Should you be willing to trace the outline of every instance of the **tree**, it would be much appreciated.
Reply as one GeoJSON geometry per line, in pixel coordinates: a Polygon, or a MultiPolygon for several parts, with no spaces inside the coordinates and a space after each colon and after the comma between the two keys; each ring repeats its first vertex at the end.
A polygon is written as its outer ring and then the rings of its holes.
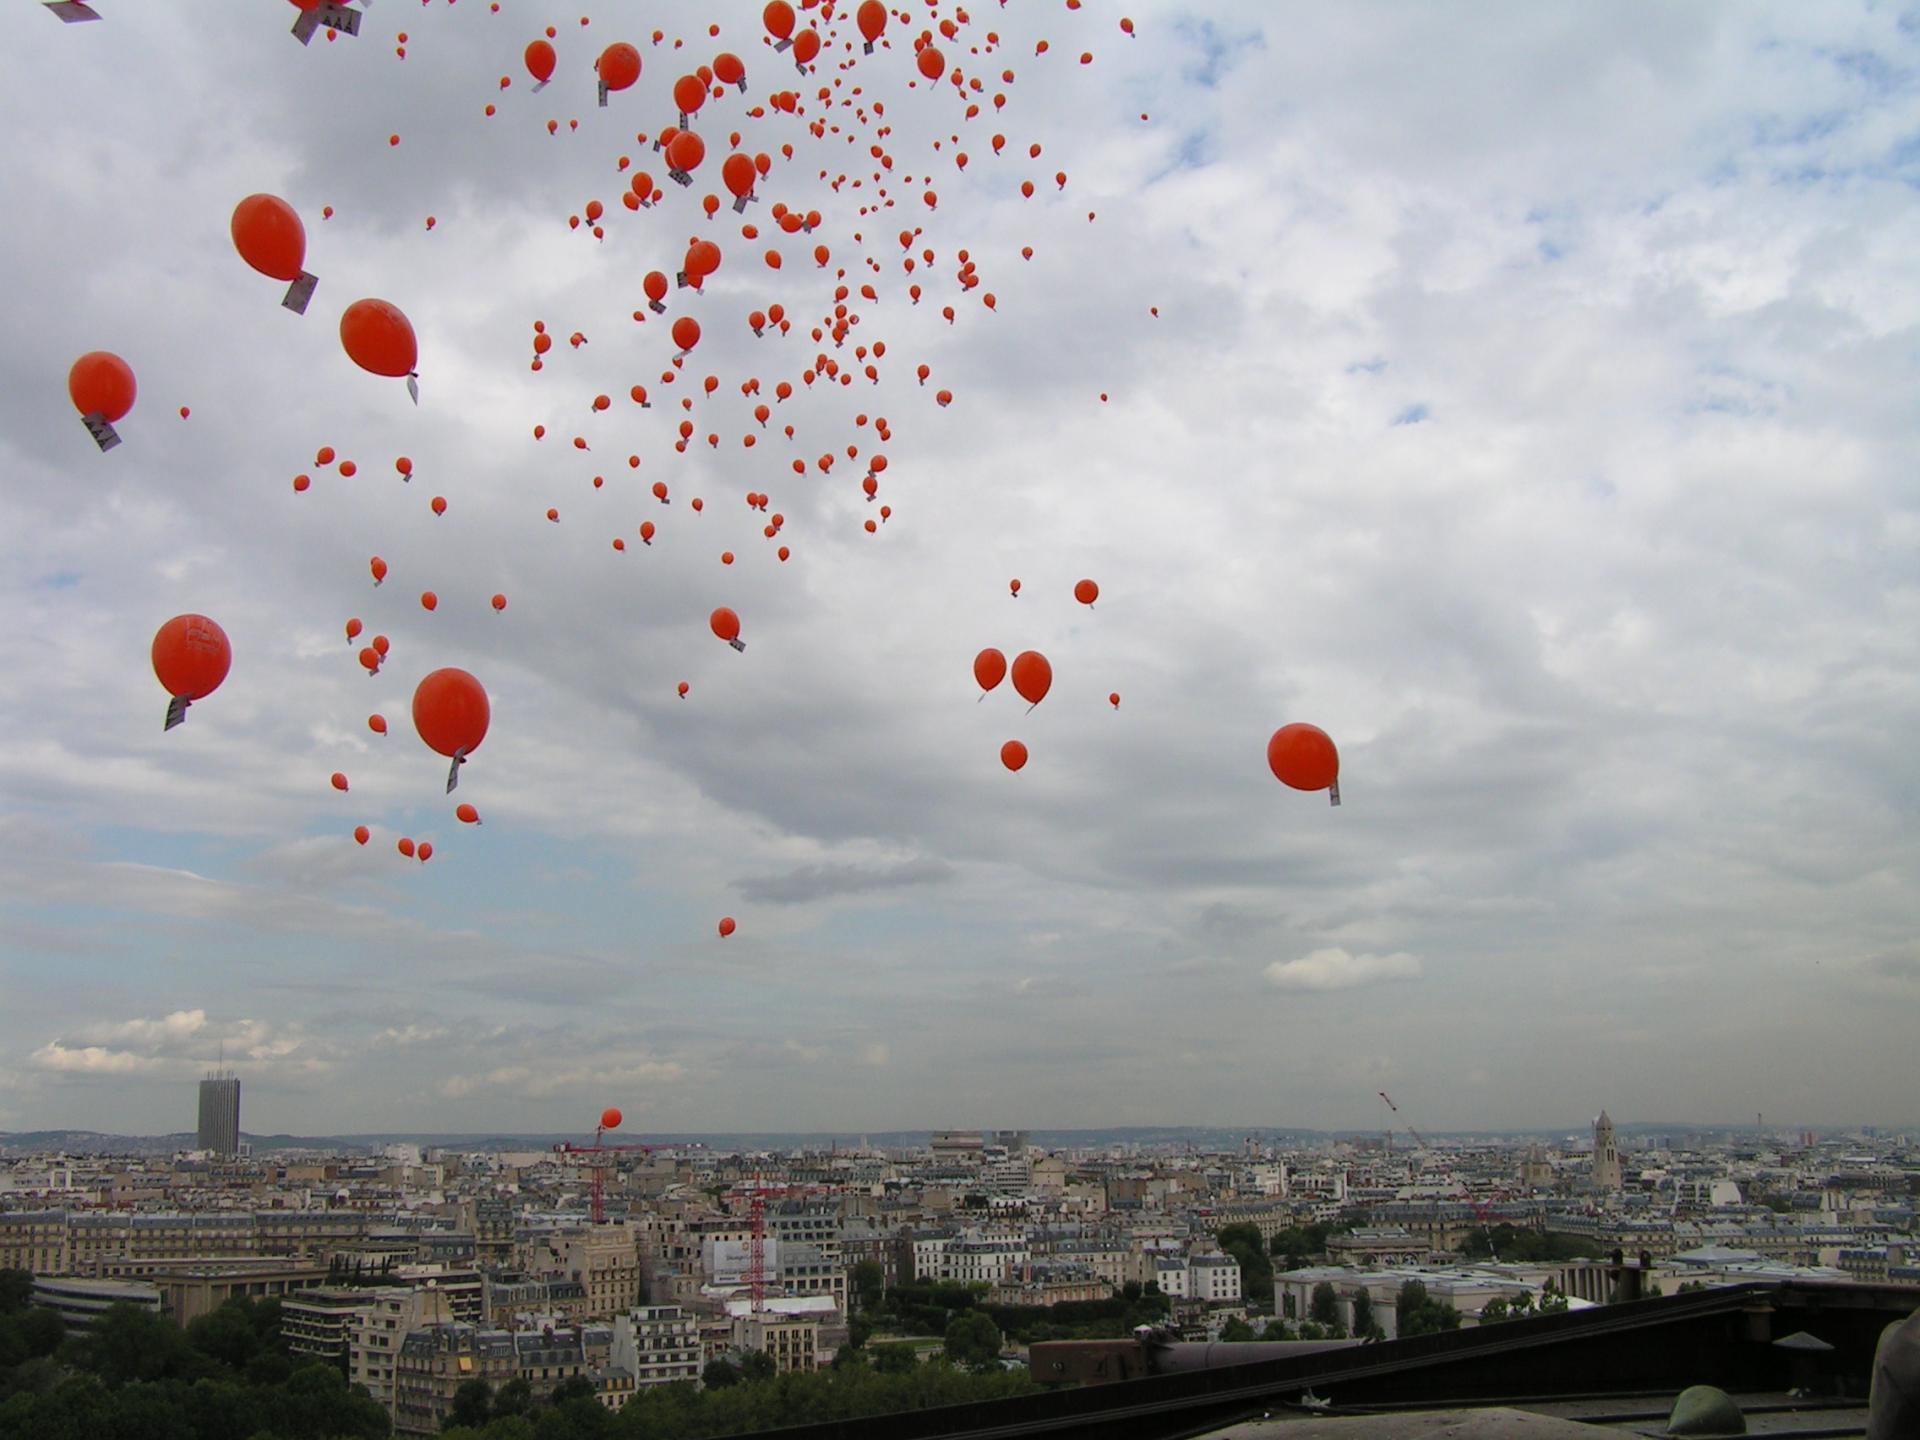
{"type": "Polygon", "coordinates": [[[1271,1342],[1287,1341],[1295,1338],[1285,1319],[1276,1318],[1269,1321],[1259,1336],[1262,1341],[1271,1342]]]}
{"type": "Polygon", "coordinates": [[[1500,1323],[1511,1318],[1511,1308],[1505,1297],[1495,1297],[1484,1305],[1480,1313],[1480,1323],[1484,1325],[1500,1323]]]}
{"type": "Polygon", "coordinates": [[[997,1366],[1002,1342],[1002,1333],[992,1319],[980,1311],[975,1310],[956,1315],[947,1327],[944,1339],[946,1353],[955,1363],[977,1369],[997,1366]]]}
{"type": "Polygon", "coordinates": [[[1256,1227],[1248,1223],[1237,1223],[1221,1227],[1215,1237],[1223,1251],[1235,1259],[1241,1269],[1242,1295],[1264,1308],[1270,1305],[1273,1287],[1273,1266],[1266,1247],[1256,1227]]]}
{"type": "Polygon", "coordinates": [[[1323,1326],[1331,1328],[1340,1324],[1337,1292],[1329,1281],[1322,1281],[1316,1284],[1312,1292],[1308,1317],[1323,1326]]]}
{"type": "Polygon", "coordinates": [[[1550,1278],[1545,1282],[1537,1309],[1540,1314],[1562,1313],[1569,1309],[1568,1299],[1555,1280],[1550,1278]]]}
{"type": "Polygon", "coordinates": [[[1232,1317],[1223,1325],[1219,1337],[1222,1342],[1254,1342],[1258,1337],[1252,1326],[1244,1318],[1232,1317]]]}
{"type": "Polygon", "coordinates": [[[0,1315],[16,1314],[27,1309],[32,1295],[34,1278],[30,1271],[15,1269],[0,1269],[0,1315]]]}
{"type": "Polygon", "coordinates": [[[1460,1326],[1460,1316],[1451,1304],[1431,1299],[1423,1283],[1417,1280],[1410,1280],[1403,1284],[1398,1294],[1396,1310],[1398,1335],[1404,1337],[1455,1330],[1460,1326]]]}
{"type": "Polygon", "coordinates": [[[701,1379],[704,1388],[710,1390],[724,1389],[738,1384],[742,1379],[740,1369],[724,1356],[720,1356],[708,1361],[703,1369],[701,1379]]]}
{"type": "Polygon", "coordinates": [[[771,1355],[763,1351],[756,1350],[745,1353],[741,1363],[741,1374],[743,1381],[753,1382],[774,1379],[778,1372],[776,1363],[771,1355]]]}
{"type": "Polygon", "coordinates": [[[910,1345],[899,1343],[876,1345],[872,1350],[872,1364],[876,1373],[896,1375],[910,1373],[917,1369],[919,1364],[915,1349],[910,1345]]]}
{"type": "Polygon", "coordinates": [[[193,1348],[209,1358],[237,1369],[244,1369],[260,1348],[260,1342],[247,1301],[230,1300],[218,1308],[193,1320],[186,1329],[187,1341],[193,1348]]]}
{"type": "Polygon", "coordinates": [[[502,1384],[492,1397],[491,1415],[494,1420],[502,1419],[525,1413],[533,1407],[532,1385],[523,1377],[517,1376],[502,1384]]]}
{"type": "Polygon", "coordinates": [[[1352,1302],[1352,1332],[1355,1337],[1366,1339],[1384,1338],[1384,1332],[1374,1318],[1370,1292],[1363,1287],[1355,1291],[1352,1302]]]}
{"type": "Polygon", "coordinates": [[[878,1262],[871,1260],[861,1260],[854,1265],[850,1277],[850,1286],[856,1298],[859,1309],[865,1311],[879,1309],[884,1299],[884,1269],[878,1262]]]}
{"type": "Polygon", "coordinates": [[[75,1362],[111,1386],[165,1378],[196,1378],[207,1370],[207,1362],[190,1348],[183,1332],[172,1320],[123,1301],[107,1307],[85,1332],[69,1343],[75,1362]]]}
{"type": "Polygon", "coordinates": [[[492,1386],[485,1379],[473,1378],[462,1383],[454,1392],[449,1412],[442,1426],[443,1430],[459,1426],[478,1428],[485,1425],[491,1416],[492,1386]]]}
{"type": "Polygon", "coordinates": [[[549,1397],[551,1405],[557,1408],[575,1400],[596,1401],[597,1391],[593,1381],[587,1376],[576,1375],[564,1379],[555,1386],[549,1397]]]}

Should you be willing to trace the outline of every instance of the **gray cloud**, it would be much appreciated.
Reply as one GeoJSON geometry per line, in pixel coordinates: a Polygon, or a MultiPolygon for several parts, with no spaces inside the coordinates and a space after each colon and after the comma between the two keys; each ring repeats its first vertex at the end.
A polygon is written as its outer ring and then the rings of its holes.
{"type": "MultiPolygon", "coordinates": [[[[672,386],[659,321],[634,322],[639,277],[705,226],[686,200],[636,217],[613,202],[672,84],[716,18],[763,91],[791,75],[758,45],[757,5],[667,8],[640,87],[602,112],[579,76],[619,24],[536,4],[415,14],[404,62],[381,31],[301,51],[275,17],[190,29],[145,8],[66,28],[25,5],[0,15],[16,69],[0,188],[41,198],[0,229],[17,344],[0,353],[0,666],[0,944],[2,1123],[89,1123],[123,1062],[192,1065],[112,1030],[202,1010],[210,1030],[247,1014],[337,1065],[319,1096],[270,1056],[249,1065],[250,1128],[559,1128],[639,1090],[660,1129],[1219,1119],[1224,1094],[1284,1094],[1287,1123],[1372,1123],[1353,1057],[1386,1054],[1433,1097],[1422,1124],[1517,1123],[1610,1110],[1912,1120],[1912,1097],[1865,1058],[1900,1036],[1886,996],[1911,945],[1920,767],[1920,520],[1910,483],[1920,285],[1907,137],[1919,56],[1897,15],[1866,7],[1536,7],[1483,24],[1368,5],[1275,19],[1267,5],[1138,5],[1136,43],[1096,11],[994,14],[1019,81],[980,119],[897,80],[900,52],[860,75],[887,98],[899,204],[828,183],[859,151],[785,116],[746,128],[759,148],[796,145],[768,196],[825,210],[835,263],[879,289],[858,333],[889,345],[881,385],[802,385],[833,276],[792,243],[777,275],[736,241],[698,308],[708,333],[672,386]],[[413,682],[442,663],[483,676],[495,725],[460,782],[486,824],[462,827],[406,717],[413,682]],[[158,621],[189,608],[220,616],[237,648],[230,680],[168,735],[145,651],[158,621]],[[300,320],[231,252],[232,201],[267,188],[305,214],[320,294],[300,320]],[[400,302],[422,335],[422,405],[346,365],[333,324],[362,293],[400,302]],[[59,384],[74,354],[104,344],[135,363],[142,393],[114,455],[92,454],[59,384]],[[1265,736],[1292,718],[1321,723],[1341,744],[1345,805],[1281,789],[1264,769],[1265,736]],[[1315,996],[1275,993],[1264,969],[1322,952],[1422,960],[1421,982],[1315,996]],[[968,663],[982,645],[1049,653],[1056,689],[1032,714],[1003,688],[977,705],[968,663]],[[516,57],[544,23],[562,27],[562,81],[532,96],[516,57]],[[906,224],[938,255],[911,306],[891,236],[906,224]],[[351,615],[394,642],[389,667],[365,678],[340,628],[351,615]],[[878,535],[845,445],[889,453],[878,535]],[[762,433],[738,381],[799,387],[762,433]],[[777,299],[797,329],[756,342],[741,319],[777,299]],[[1275,1014],[1312,1002],[1314,1032],[1275,1048],[1275,1014]],[[611,207],[605,244],[565,225],[590,197],[611,207]],[[705,632],[719,603],[743,615],[744,655],[705,632]],[[534,319],[562,338],[543,373],[526,370],[534,319]],[[998,310],[951,282],[966,245],[998,310]],[[745,490],[766,489],[787,525],[770,543],[745,490]],[[1573,1011],[1594,1043],[1567,1045],[1541,1017],[1573,1011]],[[360,464],[351,481],[314,464],[323,443],[360,464]],[[401,835],[435,843],[428,866],[399,859],[401,835]],[[1033,752],[1016,777],[996,757],[1011,737],[1033,752]],[[1103,586],[1092,613],[1069,599],[1082,574],[1103,586]],[[885,1046],[887,1088],[855,1062],[885,1046]]],[[[119,1114],[176,1129],[191,1100],[124,1069],[119,1114]]]]}
{"type": "Polygon", "coordinates": [[[733,885],[746,899],[782,903],[806,902],[840,896],[874,893],[941,883],[956,874],[954,866],[937,859],[926,858],[887,864],[863,865],[845,864],[819,864],[798,867],[782,874],[741,878],[733,885]]]}

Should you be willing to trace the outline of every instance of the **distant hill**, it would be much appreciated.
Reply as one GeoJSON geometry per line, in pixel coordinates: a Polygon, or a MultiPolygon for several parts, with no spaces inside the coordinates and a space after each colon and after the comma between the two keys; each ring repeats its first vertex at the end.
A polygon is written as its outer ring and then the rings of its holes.
{"type": "MultiPolygon", "coordinates": [[[[1272,1127],[1146,1126],[1028,1131],[1031,1144],[1050,1149],[1095,1149],[1136,1146],[1146,1149],[1192,1149],[1214,1153],[1238,1150],[1249,1135],[1263,1143],[1310,1145],[1347,1140],[1377,1140],[1382,1129],[1327,1131],[1272,1127]]],[[[242,1134],[256,1153],[315,1150],[337,1153],[377,1153],[387,1145],[404,1143],[480,1152],[547,1149],[564,1141],[581,1142],[584,1134],[392,1132],[312,1136],[242,1134]]],[[[665,1147],[703,1146],[719,1153],[738,1152],[850,1149],[866,1145],[889,1149],[926,1147],[932,1131],[688,1133],[662,1133],[633,1130],[619,1132],[625,1137],[665,1147]]],[[[128,1136],[81,1130],[0,1131],[0,1154],[63,1152],[76,1155],[167,1155],[194,1148],[197,1137],[191,1131],[152,1136],[128,1136]]],[[[1645,1142],[1650,1137],[1754,1140],[1758,1135],[1752,1128],[1684,1122],[1619,1122],[1616,1129],[1623,1140],[1645,1142]]],[[[1435,1141],[1555,1142],[1588,1134],[1589,1121],[1567,1126],[1509,1131],[1428,1131],[1435,1141]]],[[[1840,1127],[1810,1127],[1823,1134],[1844,1133],[1840,1127]]]]}

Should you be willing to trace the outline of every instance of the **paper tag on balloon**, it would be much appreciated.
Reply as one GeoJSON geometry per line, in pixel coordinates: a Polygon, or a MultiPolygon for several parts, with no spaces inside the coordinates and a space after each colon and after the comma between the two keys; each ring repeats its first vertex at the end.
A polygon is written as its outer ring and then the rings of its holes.
{"type": "Polygon", "coordinates": [[[736,213],[744,213],[746,207],[750,200],[756,198],[751,195],[744,195],[736,198],[733,207],[736,213]]]}
{"type": "Polygon", "coordinates": [[[783,52],[792,46],[794,42],[791,38],[779,40],[774,47],[777,52],[783,52]]]}
{"type": "Polygon", "coordinates": [[[407,390],[413,402],[417,405],[419,401],[419,389],[416,375],[410,373],[407,379],[407,390]]]}
{"type": "Polygon", "coordinates": [[[182,696],[170,697],[162,733],[169,731],[184,722],[187,710],[191,702],[188,697],[182,696]]]}
{"type": "Polygon", "coordinates": [[[607,108],[609,91],[603,80],[598,86],[598,102],[599,108],[607,108]]]}
{"type": "Polygon", "coordinates": [[[74,23],[97,20],[101,17],[89,6],[76,0],[56,0],[56,3],[48,3],[46,8],[61,19],[64,23],[74,23]]]}
{"type": "Polygon", "coordinates": [[[745,644],[742,640],[735,638],[727,642],[738,652],[744,652],[745,644]]]}
{"type": "Polygon", "coordinates": [[[690,186],[692,179],[690,172],[678,170],[670,170],[668,174],[670,179],[684,187],[690,186]]]}
{"type": "Polygon", "coordinates": [[[108,451],[121,443],[120,438],[113,426],[102,414],[97,412],[82,417],[83,424],[102,452],[108,451]]]}
{"type": "Polygon", "coordinates": [[[682,271],[676,273],[677,288],[685,288],[691,283],[686,272],[682,271]]]}
{"type": "Polygon", "coordinates": [[[446,793],[452,793],[457,786],[460,767],[465,761],[465,749],[454,752],[450,766],[446,788],[446,793]]]}
{"type": "Polygon", "coordinates": [[[312,12],[302,12],[297,17],[292,27],[291,33],[304,46],[309,44],[318,27],[318,17],[312,12]]]}
{"type": "Polygon", "coordinates": [[[1329,787],[1329,798],[1331,806],[1339,806],[1341,803],[1338,781],[1336,779],[1329,787]]]}
{"type": "Polygon", "coordinates": [[[689,116],[683,109],[678,116],[678,129],[683,130],[688,129],[689,116]]]}
{"type": "Polygon", "coordinates": [[[282,303],[284,307],[299,315],[305,313],[317,284],[317,277],[309,273],[303,271],[291,284],[282,303]]]}
{"type": "Polygon", "coordinates": [[[362,13],[351,9],[336,0],[332,0],[311,12],[321,26],[353,36],[359,35],[362,13]]]}
{"type": "Polygon", "coordinates": [[[532,93],[537,93],[545,88],[549,82],[548,80],[540,80],[532,88],[532,93]]]}
{"type": "Polygon", "coordinates": [[[741,93],[745,93],[748,88],[747,79],[743,76],[737,83],[737,87],[741,93]]]}
{"type": "Polygon", "coordinates": [[[874,43],[870,41],[864,43],[864,53],[870,55],[874,53],[874,43]]]}

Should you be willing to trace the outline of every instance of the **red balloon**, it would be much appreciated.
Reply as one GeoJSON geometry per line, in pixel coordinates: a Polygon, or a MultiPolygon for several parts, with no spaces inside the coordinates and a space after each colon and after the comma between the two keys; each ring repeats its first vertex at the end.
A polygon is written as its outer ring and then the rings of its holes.
{"type": "Polygon", "coordinates": [[[979,652],[973,663],[973,673],[983,692],[989,692],[1000,684],[1007,672],[1007,662],[1004,654],[997,649],[989,647],[979,652]]]}
{"type": "Polygon", "coordinates": [[[603,1111],[599,1121],[602,1129],[617,1129],[622,1125],[624,1116],[619,1108],[609,1107],[603,1111]]]}
{"type": "Polygon", "coordinates": [[[344,792],[348,791],[349,787],[348,777],[343,772],[334,772],[329,779],[334,789],[344,792]]]}
{"type": "Polygon", "coordinates": [[[551,78],[556,64],[556,54],[553,46],[546,39],[536,39],[525,48],[524,59],[528,70],[538,82],[544,84],[551,78]]]}
{"type": "Polygon", "coordinates": [[[450,757],[472,753],[484,739],[490,723],[490,704],[483,686],[468,672],[455,668],[443,668],[428,675],[417,685],[412,704],[412,713],[417,732],[430,749],[450,757]]]}
{"type": "Polygon", "coordinates": [[[703,140],[699,135],[689,130],[681,130],[664,149],[670,166],[676,171],[688,173],[698,168],[704,159],[706,148],[703,140]]]}
{"type": "Polygon", "coordinates": [[[727,157],[722,166],[722,179],[729,191],[737,198],[745,198],[753,192],[757,178],[757,172],[752,160],[744,153],[736,152],[727,157]]]}
{"type": "Polygon", "coordinates": [[[1121,698],[1118,692],[1113,692],[1108,696],[1111,705],[1116,709],[1119,707],[1121,698]]]}
{"type": "Polygon", "coordinates": [[[305,241],[304,227],[297,214],[287,202],[269,194],[254,194],[243,199],[234,210],[230,225],[233,241],[241,257],[255,270],[274,279],[290,282],[299,278],[303,272],[305,241]]]}
{"type": "Polygon", "coordinates": [[[1028,759],[1028,751],[1024,743],[1017,740],[1010,740],[1004,743],[1001,750],[1001,759],[1004,766],[1010,771],[1016,772],[1023,768],[1028,759]]]}
{"type": "Polygon", "coordinates": [[[745,67],[740,58],[730,52],[723,52],[715,56],[712,67],[716,78],[723,84],[737,85],[745,79],[745,67]]]}
{"type": "Polygon", "coordinates": [[[1336,797],[1339,766],[1337,749],[1326,732],[1310,724],[1296,722],[1282,727],[1273,734],[1267,748],[1268,763],[1276,778],[1289,787],[1305,791],[1330,790],[1336,797]]]}
{"type": "Polygon", "coordinates": [[[417,364],[417,343],[410,322],[398,308],[383,300],[369,298],[354,302],[343,315],[340,324],[341,339],[347,354],[357,365],[373,374],[392,377],[408,376],[415,372],[417,364]]]}
{"type": "Polygon", "coordinates": [[[792,33],[796,19],[793,7],[785,0],[770,0],[763,10],[763,20],[766,30],[777,40],[786,40],[792,33]]]}
{"type": "Polygon", "coordinates": [[[422,863],[426,863],[431,857],[435,850],[430,841],[420,841],[417,848],[417,858],[422,863]]]}
{"type": "Polygon", "coordinates": [[[1074,595],[1077,601],[1091,608],[1099,594],[1099,587],[1092,579],[1082,579],[1074,586],[1074,595]]]}
{"type": "Polygon", "coordinates": [[[887,6],[880,0],[864,0],[857,12],[857,25],[869,47],[880,38],[886,27],[888,15],[887,6]]]}
{"type": "Polygon", "coordinates": [[[739,618],[733,610],[725,606],[714,609],[710,617],[710,628],[717,637],[730,643],[738,639],[741,627],[739,618]]]}
{"type": "Polygon", "coordinates": [[[207,616],[186,613],[169,620],[159,629],[152,643],[151,658],[156,675],[169,697],[199,700],[216,690],[230,671],[231,645],[223,629],[207,616]]]}
{"type": "Polygon", "coordinates": [[[795,37],[792,54],[797,65],[804,66],[816,59],[820,51],[822,42],[819,32],[809,28],[795,37]]]}
{"type": "Polygon", "coordinates": [[[408,837],[401,837],[397,842],[396,847],[400,854],[408,858],[414,858],[416,848],[412,839],[408,837]]]}
{"type": "Polygon", "coordinates": [[[353,835],[357,843],[364,846],[369,841],[371,832],[367,826],[361,825],[355,828],[353,835]]]}
{"type": "Polygon", "coordinates": [[[622,91],[633,85],[640,76],[642,65],[641,56],[635,47],[624,42],[609,45],[602,53],[597,63],[597,70],[600,82],[608,91],[622,91]]]}
{"type": "Polygon", "coordinates": [[[1028,651],[1017,655],[1011,667],[1012,679],[1015,690],[1032,705],[1040,703],[1049,691],[1052,683],[1051,665],[1040,652],[1028,651]]]}
{"type": "Polygon", "coordinates": [[[938,81],[945,72],[946,64],[942,52],[936,47],[928,46],[920,51],[916,63],[921,74],[930,81],[938,81]]]}
{"type": "Polygon", "coordinates": [[[698,112],[703,106],[707,97],[707,87],[696,75],[683,75],[675,82],[672,93],[676,105],[680,111],[689,116],[698,112]]]}
{"type": "Polygon", "coordinates": [[[373,733],[384,735],[388,733],[388,725],[383,715],[376,713],[368,716],[368,726],[373,733]]]}
{"type": "Polygon", "coordinates": [[[136,399],[137,389],[133,373],[124,360],[110,352],[94,351],[83,355],[73,363],[69,375],[69,391],[72,402],[82,416],[98,414],[110,423],[116,422],[130,411],[136,399]]]}
{"type": "Polygon", "coordinates": [[[723,917],[718,924],[718,933],[723,938],[730,937],[735,931],[737,922],[731,917],[723,917]]]}
{"type": "Polygon", "coordinates": [[[461,823],[470,824],[480,824],[480,818],[476,807],[468,803],[461,803],[456,807],[455,816],[461,823]]]}
{"type": "Polygon", "coordinates": [[[701,329],[697,321],[689,316],[681,316],[675,320],[672,329],[672,338],[677,348],[683,352],[691,351],[699,342],[701,335],[701,329]]]}

